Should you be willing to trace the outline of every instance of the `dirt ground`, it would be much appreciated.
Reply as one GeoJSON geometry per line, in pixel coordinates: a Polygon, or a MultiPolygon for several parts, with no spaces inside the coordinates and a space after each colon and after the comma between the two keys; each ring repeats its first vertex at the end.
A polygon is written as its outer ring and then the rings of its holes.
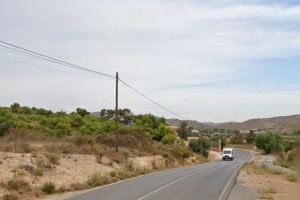
{"type": "Polygon", "coordinates": [[[267,170],[260,167],[254,166],[253,164],[249,164],[242,170],[238,178],[238,182],[245,186],[250,187],[254,187],[257,191],[260,199],[289,200],[299,200],[300,194],[299,190],[300,188],[299,182],[292,182],[287,179],[287,175],[283,174],[275,174],[267,170]]]}
{"type": "MultiPolygon", "coordinates": [[[[88,177],[96,173],[103,175],[109,174],[111,172],[120,170],[121,166],[105,156],[101,158],[101,163],[99,163],[94,155],[88,155],[70,154],[60,155],[60,157],[56,164],[49,164],[49,163],[43,154],[39,155],[35,155],[30,153],[16,153],[0,152],[0,183],[4,183],[12,179],[16,176],[20,177],[29,183],[33,186],[39,187],[44,183],[49,181],[55,183],[57,189],[69,188],[73,185],[86,183],[88,177]],[[38,161],[43,161],[44,165],[42,175],[38,176],[32,174],[32,170],[35,169],[38,161]]],[[[160,156],[144,156],[142,157],[134,157],[128,159],[133,168],[143,168],[151,170],[154,168],[161,168],[165,167],[165,160],[160,156]]],[[[9,192],[3,188],[5,187],[0,187],[0,194],[6,194],[9,192]]]]}
{"type": "Polygon", "coordinates": [[[209,153],[209,157],[207,158],[211,161],[220,160],[222,159],[222,156],[220,152],[216,151],[210,151],[209,153]]]}

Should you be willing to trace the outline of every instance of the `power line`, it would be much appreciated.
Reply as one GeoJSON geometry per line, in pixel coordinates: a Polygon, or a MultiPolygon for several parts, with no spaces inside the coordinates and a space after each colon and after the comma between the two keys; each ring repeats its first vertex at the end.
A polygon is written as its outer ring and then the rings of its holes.
{"type": "MultiPolygon", "coordinates": [[[[36,52],[10,43],[0,40],[0,43],[5,44],[5,45],[0,44],[0,48],[1,47],[11,50],[20,54],[27,55],[53,63],[62,65],[71,68],[91,73],[98,75],[103,76],[110,78],[115,78],[114,76],[101,72],[89,69],[89,68],[84,67],[67,62],[62,60],[45,55],[41,53],[36,52]],[[7,45],[10,45],[8,46],[4,46],[7,45]]],[[[256,90],[244,89],[234,88],[228,89],[228,88],[225,90],[238,91],[256,93],[273,93],[285,95],[299,95],[299,93],[291,92],[283,92],[275,91],[271,92],[271,91],[256,90]]],[[[126,76],[127,78],[132,79],[137,79],[145,81],[161,82],[168,83],[174,83],[176,82],[167,81],[163,81],[156,79],[144,77],[140,77],[126,76]]],[[[212,89],[223,89],[211,86],[206,86],[196,85],[195,87],[207,88],[212,89]]],[[[180,83],[178,81],[176,87],[193,85],[194,84],[190,84],[180,83]]]]}
{"type": "Polygon", "coordinates": [[[28,55],[46,60],[50,62],[54,62],[53,61],[58,64],[59,64],[72,68],[79,70],[88,72],[93,73],[99,75],[105,76],[111,78],[115,78],[114,76],[101,72],[97,71],[81,66],[70,63],[53,57],[40,53],[24,48],[7,42],[0,40],[0,44],[1,43],[6,45],[0,45],[2,47],[19,52],[28,55]],[[9,46],[4,46],[7,45],[9,46]]]}
{"type": "Polygon", "coordinates": [[[135,88],[129,84],[124,81],[120,79],[119,80],[119,81],[132,90],[137,94],[140,96],[141,96],[154,104],[162,109],[175,116],[183,120],[185,119],[185,118],[181,116],[170,110],[164,106],[155,101],[135,88]]]}
{"type": "MultiPolygon", "coordinates": [[[[0,40],[0,43],[5,44],[3,45],[0,44],[0,48],[1,47],[26,55],[31,56],[40,59],[45,60],[49,62],[62,65],[79,70],[95,74],[111,78],[117,78],[113,76],[102,72],[97,71],[81,66],[70,63],[53,57],[27,49],[10,43],[0,40]]],[[[155,101],[124,81],[120,79],[117,79],[123,84],[131,89],[136,93],[154,104],[171,114],[181,119],[185,119],[183,117],[170,110],[164,106],[155,101]]]]}
{"type": "MultiPolygon", "coordinates": [[[[39,65],[33,64],[35,63],[26,62],[19,60],[8,58],[0,55],[0,59],[10,62],[18,63],[23,65],[27,65],[27,66],[41,69],[46,70],[57,72],[68,73],[76,74],[77,75],[84,76],[88,77],[95,78],[99,79],[100,77],[99,76],[95,76],[90,74],[86,74],[73,71],[69,71],[47,67],[39,65]]],[[[103,79],[108,80],[104,76],[103,79]]]]}

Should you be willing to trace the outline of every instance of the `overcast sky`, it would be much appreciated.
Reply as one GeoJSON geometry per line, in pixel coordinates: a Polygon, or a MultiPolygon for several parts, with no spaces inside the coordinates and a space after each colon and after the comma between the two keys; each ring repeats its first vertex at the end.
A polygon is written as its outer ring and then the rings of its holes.
{"type": "MultiPolygon", "coordinates": [[[[24,1],[0,0],[0,39],[58,58],[99,71],[114,75],[118,70],[121,78],[171,110],[188,119],[219,122],[224,121],[241,121],[251,118],[285,115],[300,113],[300,1],[268,0],[250,0],[246,1],[226,0],[73,0],[28,0],[24,1]]],[[[0,106],[7,106],[16,101],[24,105],[40,107],[56,110],[72,111],[77,107],[83,107],[91,111],[114,107],[114,80],[95,76],[18,54],[0,47],[0,106]]],[[[121,85],[120,90],[120,107],[129,108],[135,113],[151,113],[168,117],[173,116],[140,97],[127,88],[121,85]]]]}

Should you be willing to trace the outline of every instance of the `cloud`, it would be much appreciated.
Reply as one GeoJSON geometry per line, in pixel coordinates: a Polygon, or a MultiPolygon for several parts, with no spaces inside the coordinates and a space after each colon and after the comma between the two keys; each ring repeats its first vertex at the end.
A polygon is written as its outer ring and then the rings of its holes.
{"type": "MultiPolygon", "coordinates": [[[[203,120],[203,116],[208,116],[208,120],[239,120],[248,117],[260,115],[253,111],[258,102],[249,100],[239,104],[236,100],[228,101],[225,106],[219,105],[220,114],[208,99],[202,97],[206,94],[212,98],[223,99],[225,88],[242,88],[247,84],[243,80],[247,75],[241,76],[241,72],[263,68],[265,59],[300,57],[300,5],[295,1],[226,1],[220,0],[206,1],[196,0],[182,1],[156,0],[150,1],[144,0],[78,1],[22,1],[6,0],[0,2],[0,19],[1,39],[69,61],[111,74],[118,70],[122,77],[159,101],[175,110],[184,104],[183,99],[192,98],[197,99],[188,104],[195,109],[179,109],[181,113],[203,120]],[[229,108],[238,104],[243,111],[231,117],[229,108]],[[203,113],[189,115],[203,105],[208,109],[203,113]],[[253,107],[244,111],[245,104],[253,107]],[[209,91],[199,86],[208,86],[209,91]],[[210,86],[221,87],[221,91],[210,86]],[[253,60],[258,61],[254,65],[253,60]]],[[[68,111],[80,104],[94,110],[113,105],[113,93],[105,83],[76,75],[36,69],[27,65],[0,60],[1,73],[0,78],[1,96],[4,104],[14,100],[30,104],[48,105],[55,109],[63,107],[68,111]],[[25,80],[35,81],[27,85],[25,80]],[[65,93],[69,98],[64,98],[65,93]],[[53,96],[58,96],[52,101],[53,96]],[[29,98],[25,93],[30,94],[29,98]]],[[[142,100],[131,95],[124,87],[122,106],[133,108],[137,112],[153,112],[166,115],[167,113],[158,111],[154,106],[149,106],[142,100]]],[[[12,54],[0,49],[0,56],[2,56],[56,69],[60,67],[43,62],[12,54]]],[[[268,106],[261,112],[267,115],[276,114],[268,106]]],[[[245,93],[236,91],[232,94],[238,99],[245,93]]],[[[269,94],[260,100],[271,103],[269,94]]],[[[284,100],[281,104],[290,104],[289,100],[284,100]]],[[[287,109],[283,114],[293,111],[287,109]]],[[[273,95],[274,99],[282,96],[273,95]]],[[[295,103],[296,108],[300,108],[299,104],[295,103]]]]}

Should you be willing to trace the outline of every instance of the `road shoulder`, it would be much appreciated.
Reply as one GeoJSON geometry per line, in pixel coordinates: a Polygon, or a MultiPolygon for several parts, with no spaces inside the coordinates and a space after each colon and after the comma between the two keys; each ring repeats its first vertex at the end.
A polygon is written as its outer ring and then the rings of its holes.
{"type": "Polygon", "coordinates": [[[254,200],[259,199],[259,197],[255,187],[251,186],[245,184],[245,179],[247,179],[247,174],[243,171],[241,171],[237,179],[236,185],[233,188],[228,199],[229,200],[241,200],[239,199],[248,200],[254,200]]]}

